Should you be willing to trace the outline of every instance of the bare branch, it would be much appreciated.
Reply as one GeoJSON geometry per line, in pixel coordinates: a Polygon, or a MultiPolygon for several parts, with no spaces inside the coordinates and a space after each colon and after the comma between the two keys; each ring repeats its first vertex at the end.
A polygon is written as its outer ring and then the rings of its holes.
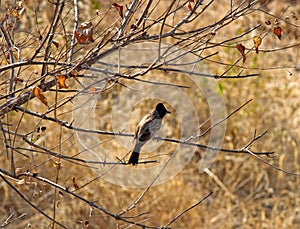
{"type": "Polygon", "coordinates": [[[164,226],[162,227],[165,228],[169,228],[172,223],[173,223],[183,215],[192,209],[196,207],[200,204],[205,200],[210,197],[213,193],[214,192],[211,192],[205,196],[199,200],[199,201],[183,211],[175,217],[168,223],[164,226]]]}
{"type": "MultiPolygon", "coordinates": [[[[156,228],[158,227],[148,226],[132,221],[120,216],[121,215],[116,215],[112,213],[106,209],[86,199],[80,195],[76,193],[71,191],[67,188],[60,185],[50,180],[43,177],[41,177],[37,174],[35,173],[25,172],[27,173],[22,173],[17,176],[18,180],[19,179],[24,176],[26,176],[31,177],[47,184],[58,189],[67,193],[79,200],[80,200],[86,203],[91,207],[99,210],[105,214],[116,219],[117,220],[123,221],[127,223],[136,225],[142,228],[156,228]]],[[[5,182],[9,184],[11,188],[12,188],[17,192],[19,196],[25,199],[25,198],[22,193],[19,192],[12,184],[8,182],[6,178],[0,174],[0,176],[5,182]]],[[[25,201],[37,210],[41,211],[33,205],[30,201],[25,201]]],[[[48,219],[53,220],[52,218],[41,212],[42,214],[48,218],[48,219]]],[[[63,225],[56,221],[56,223],[64,228],[67,228],[63,226],[63,225]]]]}
{"type": "Polygon", "coordinates": [[[52,218],[47,214],[39,208],[36,206],[21,193],[12,183],[10,183],[0,172],[0,176],[4,182],[10,186],[18,195],[19,196],[28,204],[36,210],[41,214],[45,216],[48,219],[54,222],[58,225],[62,227],[63,228],[68,228],[62,224],[58,222],[52,218]]]}
{"type": "Polygon", "coordinates": [[[73,32],[70,45],[70,49],[68,55],[68,62],[71,62],[72,60],[73,53],[75,42],[75,32],[78,27],[79,22],[77,21],[79,20],[78,13],[78,1],[76,0],[74,0],[74,23],[73,32]]]}

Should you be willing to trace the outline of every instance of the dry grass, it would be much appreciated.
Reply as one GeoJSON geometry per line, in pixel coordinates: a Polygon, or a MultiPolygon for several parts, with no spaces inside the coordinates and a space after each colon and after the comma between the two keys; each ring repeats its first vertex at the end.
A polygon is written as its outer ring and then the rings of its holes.
{"type": "MultiPolygon", "coordinates": [[[[212,191],[213,195],[203,203],[190,211],[173,224],[174,228],[300,228],[300,185],[299,178],[278,171],[248,155],[219,154],[217,158],[207,172],[199,172],[199,167],[203,154],[199,149],[185,169],[168,181],[151,189],[137,207],[130,212],[132,216],[144,213],[148,213],[134,219],[148,224],[160,226],[167,223],[178,214],[212,191]]],[[[300,55],[299,47],[273,52],[261,52],[258,56],[253,53],[248,55],[245,67],[258,68],[261,76],[249,79],[219,80],[218,82],[223,89],[222,93],[228,112],[232,111],[250,98],[255,99],[248,106],[228,120],[226,124],[226,134],[223,145],[224,148],[241,148],[252,138],[255,128],[259,133],[268,130],[268,134],[253,146],[257,150],[276,151],[276,158],[266,158],[269,162],[287,170],[300,173],[299,147],[300,143],[300,90],[298,86],[300,82],[299,73],[295,67],[299,63],[300,55]],[[274,70],[265,70],[273,67],[279,67],[274,70]]],[[[58,183],[72,189],[73,185],[71,180],[74,176],[79,186],[83,185],[98,175],[88,168],[77,166],[65,161],[60,161],[61,167],[58,173],[57,166],[58,159],[35,153],[31,154],[27,159],[17,154],[16,165],[23,171],[29,170],[54,181],[58,175],[58,183]]],[[[91,211],[88,205],[81,202],[65,194],[57,197],[56,219],[70,228],[83,228],[85,220],[89,222],[89,228],[117,228],[118,224],[115,220],[96,210],[91,211]]],[[[134,189],[118,186],[99,178],[77,193],[114,213],[120,212],[136,199],[145,189],[134,189]]],[[[70,131],[62,130],[58,125],[17,113],[12,112],[8,117],[16,123],[21,120],[19,131],[26,132],[44,124],[48,130],[41,136],[43,145],[66,155],[77,154],[75,135],[70,131]]],[[[12,224],[8,228],[25,228],[30,224],[32,228],[47,228],[51,223],[22,201],[5,183],[0,182],[0,223],[4,221],[13,210],[18,216],[25,212],[26,216],[12,224]]],[[[29,199],[50,215],[53,213],[54,189],[42,183],[38,183],[34,180],[28,180],[29,183],[17,186],[29,199]]],[[[283,23],[284,38],[280,41],[275,37],[264,40],[261,49],[265,50],[288,45],[299,42],[300,30],[283,23]]],[[[221,31],[218,37],[224,39],[245,30],[257,23],[272,19],[258,12],[243,20],[239,20],[231,27],[231,31],[221,31]]],[[[104,93],[99,102],[99,115],[101,119],[96,128],[109,130],[112,128],[105,114],[109,114],[114,95],[121,88],[116,87],[104,93]]],[[[294,1],[272,1],[266,10],[273,14],[280,15],[289,3],[289,7],[284,15],[289,15],[293,12],[300,17],[300,6],[294,1]]],[[[216,48],[220,52],[215,61],[232,62],[240,56],[232,44],[231,46],[216,48]]],[[[147,111],[156,102],[146,101],[138,105],[135,111],[138,116],[131,124],[131,132],[139,117],[147,111]]],[[[212,9],[202,22],[216,20],[222,9],[222,4],[214,4],[212,9]]],[[[179,121],[173,116],[166,120],[166,126],[172,130],[168,134],[174,138],[178,136],[176,129],[179,121]]],[[[104,146],[115,151],[117,155],[125,156],[127,152],[112,141],[107,142],[104,146]]],[[[201,121],[206,120],[208,113],[207,106],[198,105],[197,111],[201,121]]],[[[35,99],[27,105],[33,110],[44,112],[45,108],[41,107],[40,102],[35,99]]],[[[0,167],[9,170],[4,148],[1,150],[0,167]]],[[[212,63],[208,63],[212,73],[221,73],[226,69],[212,63]]],[[[161,150],[171,152],[175,146],[170,143],[165,143],[161,150]]],[[[72,122],[72,113],[65,113],[60,118],[72,122]]],[[[178,75],[176,79],[177,83],[186,83],[184,77],[178,75]]],[[[55,92],[48,92],[47,98],[55,97],[55,92]]],[[[244,44],[252,44],[251,36],[244,44]]],[[[25,143],[16,141],[16,146],[21,146],[25,143]]]]}

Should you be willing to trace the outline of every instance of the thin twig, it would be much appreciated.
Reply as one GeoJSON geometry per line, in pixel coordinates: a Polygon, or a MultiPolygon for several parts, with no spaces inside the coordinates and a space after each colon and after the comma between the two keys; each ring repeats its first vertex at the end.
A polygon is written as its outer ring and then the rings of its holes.
{"type": "MultiPolygon", "coordinates": [[[[122,217],[118,214],[117,215],[112,213],[106,209],[90,201],[78,194],[69,190],[67,187],[64,187],[50,180],[40,176],[36,173],[24,172],[26,173],[22,173],[17,176],[18,179],[24,176],[31,177],[38,180],[50,185],[51,186],[56,188],[69,194],[73,196],[79,200],[89,204],[89,206],[99,210],[105,214],[116,219],[116,220],[120,220],[127,223],[136,225],[142,228],[158,228],[153,226],[149,226],[139,223],[126,219],[128,218],[122,217]]],[[[11,187],[15,190],[16,190],[19,195],[24,196],[13,186],[11,187]]],[[[58,222],[55,222],[59,225],[60,225],[65,228],[65,227],[58,222]]],[[[0,173],[1,178],[6,180],[0,173]]],[[[32,206],[33,205],[29,200],[29,204],[32,206]]],[[[52,218],[48,216],[47,218],[49,217],[50,221],[52,218]]]]}
{"type": "Polygon", "coordinates": [[[38,207],[31,202],[33,201],[31,201],[24,196],[15,186],[11,183],[0,173],[0,176],[4,182],[10,186],[18,195],[19,196],[27,203],[41,214],[45,216],[48,219],[55,222],[55,223],[63,228],[65,228],[67,229],[67,227],[57,221],[52,218],[38,207]]]}
{"type": "MultiPolygon", "coordinates": [[[[7,44],[9,54],[10,58],[10,64],[14,64],[14,56],[12,50],[12,46],[13,46],[9,37],[9,36],[6,31],[4,27],[2,22],[0,22],[0,29],[2,33],[4,36],[5,40],[7,44]]],[[[11,68],[11,75],[9,83],[9,93],[11,98],[15,97],[14,96],[13,90],[14,80],[14,68],[11,68]]]]}
{"type": "Polygon", "coordinates": [[[73,32],[71,40],[70,47],[68,54],[68,62],[71,62],[72,60],[73,53],[75,41],[76,41],[75,36],[75,32],[78,27],[78,19],[79,21],[78,12],[78,0],[74,0],[73,2],[74,6],[74,21],[73,32]]]}
{"type": "Polygon", "coordinates": [[[254,99],[251,99],[249,100],[242,105],[240,106],[228,115],[226,116],[222,119],[212,125],[208,128],[205,130],[207,131],[205,131],[199,135],[195,136],[197,137],[201,137],[200,138],[207,134],[210,131],[216,126],[225,121],[229,119],[229,118],[240,110],[253,100],[254,99]]]}
{"type": "Polygon", "coordinates": [[[249,154],[253,156],[260,161],[267,165],[268,165],[273,168],[279,171],[283,172],[287,174],[296,176],[300,176],[300,174],[299,174],[295,172],[291,172],[281,168],[275,165],[274,165],[262,158],[258,155],[251,151],[250,148],[254,142],[255,142],[265,135],[267,132],[268,131],[264,131],[263,133],[257,136],[256,135],[256,131],[253,138],[243,147],[242,148],[241,150],[248,153],[249,154]]]}
{"type": "Polygon", "coordinates": [[[11,218],[15,215],[14,211],[13,213],[11,213],[7,219],[0,225],[0,228],[2,228],[6,227],[10,224],[26,216],[26,213],[24,213],[18,216],[13,219],[11,218]]]}
{"type": "MultiPolygon", "coordinates": [[[[94,134],[109,135],[116,136],[133,137],[134,135],[129,133],[115,132],[106,131],[89,129],[83,128],[75,127],[71,124],[69,124],[65,121],[64,121],[43,115],[36,112],[33,112],[29,110],[25,109],[21,107],[16,107],[16,109],[17,109],[28,114],[39,117],[43,119],[58,123],[58,124],[63,126],[69,129],[82,132],[94,134]]],[[[236,150],[220,148],[196,143],[189,142],[183,141],[185,140],[180,140],[156,136],[152,139],[159,140],[161,140],[169,142],[178,143],[185,145],[197,146],[198,147],[203,149],[207,149],[211,150],[216,151],[231,153],[246,153],[245,151],[241,150],[236,150]]],[[[255,152],[255,154],[262,154],[269,155],[274,153],[275,152],[271,152],[267,151],[268,152],[255,152]]]]}
{"type": "Polygon", "coordinates": [[[0,127],[3,134],[3,139],[5,147],[5,148],[7,159],[9,158],[9,145],[7,140],[5,131],[1,120],[0,118],[0,127]]]}
{"type": "Polygon", "coordinates": [[[136,5],[137,5],[139,1],[137,0],[133,0],[123,19],[122,24],[118,32],[118,38],[121,38],[123,35],[123,33],[127,26],[130,20],[130,19],[134,13],[135,11],[136,5]]]}
{"type": "Polygon", "coordinates": [[[299,177],[300,177],[300,174],[299,174],[295,172],[291,172],[281,168],[275,165],[274,165],[267,161],[262,158],[258,155],[248,149],[243,149],[243,150],[256,158],[260,161],[269,166],[277,170],[286,173],[284,174],[293,175],[299,177]]]}
{"type": "Polygon", "coordinates": [[[162,167],[159,172],[150,183],[148,186],[136,200],[131,204],[130,204],[126,210],[126,211],[121,212],[120,215],[122,215],[126,213],[135,207],[141,200],[149,191],[152,187],[157,179],[158,179],[165,169],[169,163],[174,157],[176,154],[176,152],[174,152],[171,157],[169,157],[162,167]]]}
{"type": "Polygon", "coordinates": [[[173,223],[183,215],[192,209],[196,207],[209,197],[214,193],[212,192],[211,192],[205,196],[196,203],[191,206],[183,211],[175,217],[168,223],[164,226],[161,228],[169,228],[172,223],[173,223]]]}

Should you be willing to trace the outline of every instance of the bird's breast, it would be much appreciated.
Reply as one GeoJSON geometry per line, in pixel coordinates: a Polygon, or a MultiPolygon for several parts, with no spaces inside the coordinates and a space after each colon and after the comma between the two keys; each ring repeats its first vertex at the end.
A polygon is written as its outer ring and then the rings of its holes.
{"type": "Polygon", "coordinates": [[[161,127],[162,120],[160,119],[153,119],[155,120],[151,120],[153,121],[149,123],[149,127],[152,137],[156,134],[156,133],[161,127]]]}

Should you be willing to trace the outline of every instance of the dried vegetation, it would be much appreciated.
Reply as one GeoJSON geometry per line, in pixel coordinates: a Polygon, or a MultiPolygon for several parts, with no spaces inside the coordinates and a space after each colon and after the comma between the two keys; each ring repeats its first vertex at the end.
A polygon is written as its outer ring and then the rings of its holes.
{"type": "MultiPolygon", "coordinates": [[[[267,130],[267,134],[253,145],[251,149],[259,151],[276,151],[272,157],[262,156],[266,161],[288,171],[300,174],[300,131],[300,88],[300,61],[299,41],[300,33],[300,5],[295,1],[259,1],[258,5],[222,29],[211,29],[196,39],[214,48],[194,47],[195,53],[203,57],[212,55],[205,63],[210,73],[220,76],[233,75],[258,73],[258,76],[246,78],[218,79],[216,91],[223,97],[228,114],[250,99],[254,100],[226,121],[226,132],[222,147],[228,149],[240,149],[251,140],[255,131],[259,134],[267,130]],[[258,55],[253,47],[253,36],[263,36],[258,55]],[[241,55],[236,46],[239,42],[245,46],[246,60],[242,64],[241,55]],[[279,40],[272,30],[276,22],[282,29],[282,36],[279,40]],[[258,28],[240,38],[236,37],[260,24],[258,28]]],[[[199,148],[183,170],[167,182],[152,187],[135,207],[123,216],[127,220],[158,227],[165,225],[177,215],[194,204],[211,191],[213,195],[183,215],[170,226],[174,228],[300,228],[300,178],[277,170],[248,154],[237,154],[220,152],[211,167],[204,171],[198,171],[204,152],[199,148]]],[[[78,154],[76,131],[40,116],[34,116],[20,109],[4,113],[1,122],[5,130],[26,135],[28,142],[24,142],[23,136],[6,132],[6,137],[10,144],[9,153],[14,150],[14,163],[16,174],[29,171],[65,187],[86,199],[117,215],[129,206],[145,189],[122,187],[108,182],[83,163],[57,158],[49,151],[72,157],[78,154]],[[29,141],[44,148],[29,146],[29,141]],[[47,127],[44,132],[39,127],[47,127]]],[[[76,78],[97,74],[80,63],[94,64],[93,53],[86,54],[96,45],[103,42],[101,48],[105,49],[111,44],[121,23],[119,7],[111,7],[113,1],[78,1],[79,22],[89,21],[93,22],[93,38],[96,42],[75,46],[71,64],[66,71],[61,63],[68,63],[74,16],[73,2],[65,1],[66,6],[62,11],[51,47],[42,46],[32,64],[16,67],[22,82],[16,77],[16,96],[21,96],[46,77],[47,82],[54,80],[54,85],[43,92],[47,100],[47,106],[35,97],[19,107],[72,123],[73,100],[69,102],[80,84],[76,78]],[[66,88],[57,86],[56,77],[60,74],[67,76],[66,88]]],[[[26,198],[44,212],[68,228],[126,228],[130,224],[91,207],[77,198],[32,177],[26,177],[22,180],[14,180],[5,176],[26,198]]],[[[22,3],[26,11],[14,26],[14,45],[18,49],[11,49],[10,55],[14,53],[15,63],[31,58],[45,37],[52,21],[55,6],[46,1],[30,1],[22,3]]],[[[5,225],[5,220],[10,223],[6,228],[37,228],[60,227],[27,204],[4,180],[0,180],[0,225],[5,225]]],[[[91,94],[102,94],[97,103],[97,130],[115,131],[111,123],[111,111],[118,92],[126,86],[132,85],[130,80],[120,77],[119,81],[107,80],[107,88],[103,91],[92,85],[86,89],[91,94]]],[[[212,2],[200,18],[182,27],[185,31],[204,27],[218,21],[230,8],[230,1],[203,1],[198,13],[208,2],[212,2]]],[[[2,32],[0,62],[1,106],[8,101],[10,68],[5,69],[11,62],[5,38],[2,32]]],[[[209,116],[209,108],[196,87],[191,93],[186,89],[194,103],[200,122],[204,122],[209,116]]],[[[157,101],[149,99],[135,106],[126,134],[132,132],[139,119],[157,101]]],[[[113,159],[122,158],[128,152],[110,135],[98,135],[109,152],[115,152],[113,159]]],[[[177,85],[184,85],[188,82],[182,74],[154,71],[146,74],[142,79],[153,80],[175,79],[177,85]]],[[[13,173],[11,157],[6,155],[5,138],[2,134],[0,161],[0,169],[13,173]]],[[[166,121],[167,137],[178,139],[180,119],[170,116],[166,121]]],[[[167,18],[166,25],[173,25],[190,12],[189,8],[180,1],[175,1],[175,6],[184,5],[174,17],[167,18]]],[[[185,34],[190,39],[184,40],[175,36],[166,37],[163,42],[180,42],[179,46],[189,49],[197,41],[185,34]]],[[[173,1],[156,1],[160,6],[153,15],[162,15],[173,1]]],[[[170,155],[178,145],[164,141],[160,150],[170,155]]],[[[149,35],[158,34],[161,22],[146,31],[149,35]]],[[[1,14],[5,14],[10,6],[1,2],[1,14]]],[[[118,1],[119,6],[130,7],[131,1],[118,1]]],[[[131,27],[126,27],[124,34],[129,33],[131,27]]],[[[157,153],[143,155],[145,159],[157,153]]],[[[231,1],[236,5],[242,1],[231,1]]],[[[169,158],[164,155],[162,160],[169,158]]],[[[130,143],[132,138],[126,138],[130,143]]]]}

